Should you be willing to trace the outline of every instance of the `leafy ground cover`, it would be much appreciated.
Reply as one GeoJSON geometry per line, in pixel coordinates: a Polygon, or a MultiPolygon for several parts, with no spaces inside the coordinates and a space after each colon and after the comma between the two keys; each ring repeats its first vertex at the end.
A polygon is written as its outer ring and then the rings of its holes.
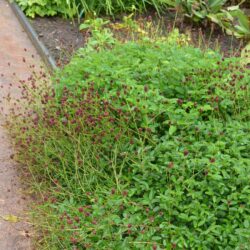
{"type": "Polygon", "coordinates": [[[211,50],[203,51],[188,45],[184,37],[174,33],[165,38],[153,38],[145,37],[139,40],[122,43],[118,42],[107,29],[102,29],[101,35],[98,29],[93,31],[87,46],[79,50],[68,65],[53,78],[52,87],[43,72],[37,73],[26,82],[21,82],[22,98],[28,105],[24,108],[12,113],[8,126],[14,138],[18,152],[17,159],[28,167],[31,174],[31,186],[42,198],[40,204],[34,207],[34,220],[41,238],[38,242],[40,249],[248,249],[250,237],[250,174],[249,91],[250,73],[238,58],[225,58],[211,50]]]}

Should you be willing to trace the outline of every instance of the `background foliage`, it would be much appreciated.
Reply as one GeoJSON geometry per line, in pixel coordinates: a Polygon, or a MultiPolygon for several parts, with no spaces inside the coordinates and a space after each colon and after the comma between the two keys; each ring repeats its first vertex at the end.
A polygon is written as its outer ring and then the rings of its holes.
{"type": "Polygon", "coordinates": [[[17,0],[17,2],[22,8],[28,16],[33,17],[36,15],[44,16],[47,15],[52,16],[57,14],[61,14],[66,16],[71,17],[75,15],[81,15],[94,12],[98,14],[101,13],[111,14],[124,11],[133,12],[131,11],[139,10],[141,11],[146,9],[146,7],[153,6],[158,12],[165,6],[167,2],[162,0],[150,0],[146,1],[134,0],[109,0],[105,1],[99,0],[41,0],[17,0]]]}
{"type": "Polygon", "coordinates": [[[240,8],[240,5],[245,2],[244,0],[239,2],[233,3],[237,5],[232,5],[231,1],[223,0],[211,0],[207,1],[189,0],[149,0],[145,1],[133,0],[126,1],[122,0],[109,0],[105,1],[95,0],[17,0],[17,2],[21,7],[25,11],[26,15],[34,18],[36,15],[41,16],[48,16],[61,15],[72,18],[76,16],[80,17],[87,16],[91,13],[99,14],[102,13],[112,15],[123,12],[127,12],[129,13],[137,11],[141,12],[145,10],[154,9],[160,14],[165,13],[168,8],[175,8],[176,12],[182,14],[196,22],[203,22],[208,20],[218,25],[230,35],[234,35],[240,38],[250,38],[250,24],[249,19],[240,8]]]}

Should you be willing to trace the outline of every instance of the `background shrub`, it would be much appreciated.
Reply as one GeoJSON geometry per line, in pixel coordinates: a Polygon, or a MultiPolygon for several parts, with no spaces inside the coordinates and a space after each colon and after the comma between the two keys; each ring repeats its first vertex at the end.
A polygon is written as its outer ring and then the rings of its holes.
{"type": "Polygon", "coordinates": [[[161,0],[150,0],[146,1],[134,0],[108,0],[104,1],[100,0],[69,0],[71,1],[62,0],[17,0],[17,2],[25,12],[27,16],[34,17],[35,15],[42,16],[53,16],[59,14],[68,17],[72,17],[76,15],[81,16],[87,13],[98,13],[112,14],[126,11],[131,12],[135,10],[139,10],[141,11],[146,9],[146,7],[152,7],[159,11],[165,6],[166,6],[166,2],[161,0]]]}

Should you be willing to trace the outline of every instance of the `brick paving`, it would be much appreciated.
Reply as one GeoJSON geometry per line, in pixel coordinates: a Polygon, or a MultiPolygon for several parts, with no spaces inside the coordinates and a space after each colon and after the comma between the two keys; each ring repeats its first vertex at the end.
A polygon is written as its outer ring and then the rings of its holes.
{"type": "MultiPolygon", "coordinates": [[[[30,231],[29,223],[25,220],[28,202],[24,195],[18,174],[17,165],[12,159],[13,149],[5,129],[2,127],[3,117],[1,119],[1,114],[8,112],[7,106],[0,114],[0,250],[31,250],[31,239],[25,235],[25,231],[30,231]],[[20,222],[16,223],[5,220],[7,215],[13,215],[22,218],[20,222]]],[[[8,91],[9,82],[15,84],[18,80],[25,79],[31,74],[30,64],[40,64],[40,60],[32,44],[26,35],[6,0],[0,0],[0,76],[0,85],[4,85],[0,90],[0,99],[1,101],[8,91]],[[25,56],[27,63],[23,63],[23,59],[25,56]],[[30,56],[35,54],[35,60],[30,56]],[[26,48],[28,52],[25,52],[26,48]]],[[[18,87],[11,89],[13,95],[18,95],[18,87]]]]}

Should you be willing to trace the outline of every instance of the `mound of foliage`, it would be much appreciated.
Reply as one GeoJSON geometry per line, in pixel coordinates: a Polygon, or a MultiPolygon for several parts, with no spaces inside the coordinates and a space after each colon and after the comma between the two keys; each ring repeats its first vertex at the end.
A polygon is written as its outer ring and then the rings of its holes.
{"type": "Polygon", "coordinates": [[[47,86],[43,72],[30,78],[28,82],[22,82],[23,99],[27,101],[27,108],[22,112],[13,113],[9,127],[15,138],[19,161],[29,166],[33,179],[33,187],[40,191],[44,200],[35,208],[34,215],[42,239],[40,248],[48,249],[247,249],[250,243],[250,158],[249,88],[250,76],[249,71],[242,66],[237,58],[224,58],[212,51],[203,52],[193,47],[160,41],[152,42],[146,40],[140,43],[130,42],[123,44],[117,43],[109,48],[81,49],[68,66],[55,77],[53,87],[47,86]]]}

